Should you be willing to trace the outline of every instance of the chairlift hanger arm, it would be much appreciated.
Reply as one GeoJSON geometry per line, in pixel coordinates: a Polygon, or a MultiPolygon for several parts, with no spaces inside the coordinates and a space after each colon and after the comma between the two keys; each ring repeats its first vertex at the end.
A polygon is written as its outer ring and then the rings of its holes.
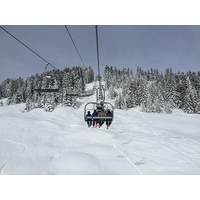
{"type": "Polygon", "coordinates": [[[97,55],[98,71],[98,74],[99,86],[102,84],[100,84],[101,80],[100,69],[99,54],[99,50],[98,39],[98,29],[97,25],[95,25],[96,35],[96,41],[97,55]]]}

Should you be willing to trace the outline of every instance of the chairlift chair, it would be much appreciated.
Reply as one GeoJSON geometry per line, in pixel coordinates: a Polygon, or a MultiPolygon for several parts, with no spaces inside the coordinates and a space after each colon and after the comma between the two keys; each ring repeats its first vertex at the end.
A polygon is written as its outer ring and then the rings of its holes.
{"type": "Polygon", "coordinates": [[[60,92],[58,88],[54,89],[35,89],[36,92],[43,93],[47,93],[56,92],[60,92]]]}
{"type": "Polygon", "coordinates": [[[97,101],[95,102],[89,102],[85,105],[84,110],[84,120],[87,121],[89,119],[94,119],[103,121],[110,120],[108,121],[113,121],[114,115],[114,108],[112,104],[104,101],[105,99],[105,89],[104,91],[102,84],[100,87],[96,89],[96,95],[97,101]],[[95,109],[98,113],[103,112],[107,115],[105,116],[97,116],[89,117],[91,116],[86,116],[89,110],[91,114],[92,114],[95,109]],[[111,115],[107,116],[108,111],[110,111],[111,115]]]}
{"type": "Polygon", "coordinates": [[[107,121],[105,120],[113,121],[114,115],[114,108],[112,104],[108,102],[103,102],[100,104],[96,102],[89,102],[85,105],[84,110],[84,120],[87,121],[89,119],[93,119],[91,120],[95,119],[98,120],[107,121]],[[108,113],[109,110],[112,114],[111,116],[86,116],[89,110],[91,114],[92,114],[95,109],[98,113],[103,112],[108,113]]]}
{"type": "MultiPolygon", "coordinates": [[[[34,89],[36,92],[41,93],[47,93],[56,92],[60,92],[59,88],[37,88],[39,89],[34,89]]],[[[51,76],[50,75],[46,75],[46,76],[43,77],[50,80],[51,78],[51,76]]],[[[47,63],[45,69],[46,72],[47,66],[51,63],[47,63]]]]}

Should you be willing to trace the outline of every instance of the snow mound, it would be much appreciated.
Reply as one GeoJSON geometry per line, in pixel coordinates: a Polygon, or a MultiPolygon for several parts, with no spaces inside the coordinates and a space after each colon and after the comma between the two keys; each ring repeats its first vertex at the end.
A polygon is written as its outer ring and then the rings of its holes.
{"type": "MultiPolygon", "coordinates": [[[[27,113],[23,113],[24,104],[20,104],[8,106],[0,107],[0,174],[18,174],[48,174],[80,174],[96,174],[100,175],[111,174],[160,175],[186,174],[195,175],[200,174],[200,136],[199,134],[200,126],[199,122],[200,116],[193,114],[192,115],[186,114],[179,110],[174,110],[173,114],[142,113],[137,107],[126,111],[116,109],[113,123],[108,130],[104,124],[101,128],[88,128],[83,119],[83,114],[85,103],[95,100],[95,95],[92,96],[78,99],[80,105],[78,109],[67,107],[58,106],[53,112],[45,112],[44,109],[34,109],[27,113]]],[[[92,83],[87,89],[92,89],[92,83]]]]}

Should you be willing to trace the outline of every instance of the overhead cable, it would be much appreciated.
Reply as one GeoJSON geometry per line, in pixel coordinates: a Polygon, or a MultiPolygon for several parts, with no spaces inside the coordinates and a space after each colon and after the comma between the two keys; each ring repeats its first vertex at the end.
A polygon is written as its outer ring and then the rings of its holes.
{"type": "Polygon", "coordinates": [[[66,31],[67,31],[74,46],[78,54],[80,59],[82,62],[84,67],[86,68],[82,58],[81,57],[80,53],[79,52],[73,39],[69,31],[69,30],[65,24],[66,31]]]}
{"type": "Polygon", "coordinates": [[[5,32],[11,36],[20,43],[28,49],[37,56],[44,61],[49,65],[53,67],[55,69],[59,69],[54,66],[49,62],[37,53],[25,44],[20,40],[14,36],[14,35],[9,32],[4,28],[1,26],[0,27],[1,29],[5,31],[5,32]]]}

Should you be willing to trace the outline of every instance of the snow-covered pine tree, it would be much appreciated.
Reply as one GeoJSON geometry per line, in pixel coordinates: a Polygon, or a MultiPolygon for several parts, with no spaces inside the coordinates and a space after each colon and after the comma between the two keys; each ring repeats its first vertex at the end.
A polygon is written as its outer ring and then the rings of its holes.
{"type": "Polygon", "coordinates": [[[116,100],[115,103],[115,108],[122,109],[122,110],[126,110],[127,108],[126,101],[124,97],[123,97],[121,93],[119,93],[119,95],[116,100]]]}
{"type": "Polygon", "coordinates": [[[74,93],[80,94],[85,92],[85,87],[84,74],[83,69],[80,67],[76,67],[75,71],[74,80],[74,89],[73,87],[74,93]]]}
{"type": "Polygon", "coordinates": [[[13,95],[13,99],[12,100],[14,104],[19,104],[17,103],[25,102],[24,97],[24,86],[23,88],[24,84],[24,80],[20,77],[21,78],[16,79],[15,83],[16,85],[16,90],[13,95]]]}
{"type": "Polygon", "coordinates": [[[27,100],[28,99],[32,101],[34,99],[32,99],[34,91],[34,76],[31,76],[30,78],[29,76],[25,82],[25,99],[27,100]]]}
{"type": "Polygon", "coordinates": [[[132,82],[131,82],[129,87],[127,91],[127,95],[126,102],[127,108],[131,108],[136,106],[136,93],[137,89],[136,82],[134,81],[132,82]]]}
{"type": "Polygon", "coordinates": [[[40,89],[42,86],[42,79],[40,75],[36,74],[34,77],[33,84],[33,98],[32,96],[34,105],[35,109],[36,108],[40,107],[40,103],[41,97],[40,99],[41,93],[35,91],[35,89],[40,89]]]}
{"type": "Polygon", "coordinates": [[[83,72],[84,76],[84,82],[87,83],[85,84],[90,83],[94,81],[94,73],[92,68],[90,67],[86,68],[85,68],[83,72]]]}
{"type": "Polygon", "coordinates": [[[178,72],[175,76],[176,81],[174,95],[174,101],[177,108],[183,109],[185,102],[186,91],[188,87],[188,84],[187,79],[184,73],[182,72],[183,73],[178,72]]]}
{"type": "Polygon", "coordinates": [[[108,92],[108,98],[114,99],[115,98],[119,95],[118,94],[116,90],[119,88],[120,80],[119,74],[119,70],[117,70],[115,66],[114,71],[112,66],[110,67],[106,66],[104,70],[104,74],[105,88],[108,92]]]}
{"type": "Polygon", "coordinates": [[[189,77],[187,77],[188,86],[186,90],[186,93],[184,99],[184,103],[183,110],[188,113],[198,113],[199,111],[199,100],[198,95],[195,89],[193,88],[189,77]]]}
{"type": "Polygon", "coordinates": [[[118,95],[116,90],[115,89],[113,84],[111,84],[110,88],[108,90],[108,96],[107,97],[111,99],[113,99],[117,97],[118,95]]]}
{"type": "Polygon", "coordinates": [[[110,67],[106,65],[105,69],[104,70],[104,74],[105,88],[107,90],[111,89],[110,88],[113,84],[112,80],[113,81],[112,77],[113,79],[113,67],[112,66],[110,67]]]}
{"type": "Polygon", "coordinates": [[[17,88],[15,82],[16,84],[16,80],[14,79],[7,79],[6,88],[6,97],[8,98],[6,104],[7,105],[13,104],[14,103],[14,99],[13,96],[15,95],[17,88]]]}
{"type": "Polygon", "coordinates": [[[62,84],[63,88],[62,99],[62,106],[68,106],[70,107],[75,105],[76,103],[76,98],[73,96],[71,96],[69,95],[74,93],[74,88],[73,90],[74,86],[74,73],[73,71],[69,69],[65,69],[64,72],[63,80],[62,84]]]}
{"type": "Polygon", "coordinates": [[[146,102],[147,98],[147,82],[145,78],[146,77],[141,76],[140,78],[136,78],[135,80],[136,84],[135,99],[135,102],[136,106],[140,106],[142,102],[146,102]]]}
{"type": "Polygon", "coordinates": [[[164,98],[165,105],[170,106],[168,107],[173,108],[177,107],[175,105],[174,99],[175,85],[176,87],[175,82],[175,77],[173,73],[171,68],[167,68],[166,70],[164,83],[163,87],[164,87],[163,99],[164,98]]]}
{"type": "Polygon", "coordinates": [[[29,112],[33,107],[32,108],[33,103],[32,105],[32,100],[28,98],[26,101],[26,105],[23,111],[24,112],[29,112]]]}
{"type": "Polygon", "coordinates": [[[143,110],[145,110],[147,112],[156,112],[158,113],[162,111],[162,106],[161,95],[159,90],[157,86],[155,81],[149,81],[147,85],[147,98],[145,102],[142,106],[143,106],[143,110]]]}

